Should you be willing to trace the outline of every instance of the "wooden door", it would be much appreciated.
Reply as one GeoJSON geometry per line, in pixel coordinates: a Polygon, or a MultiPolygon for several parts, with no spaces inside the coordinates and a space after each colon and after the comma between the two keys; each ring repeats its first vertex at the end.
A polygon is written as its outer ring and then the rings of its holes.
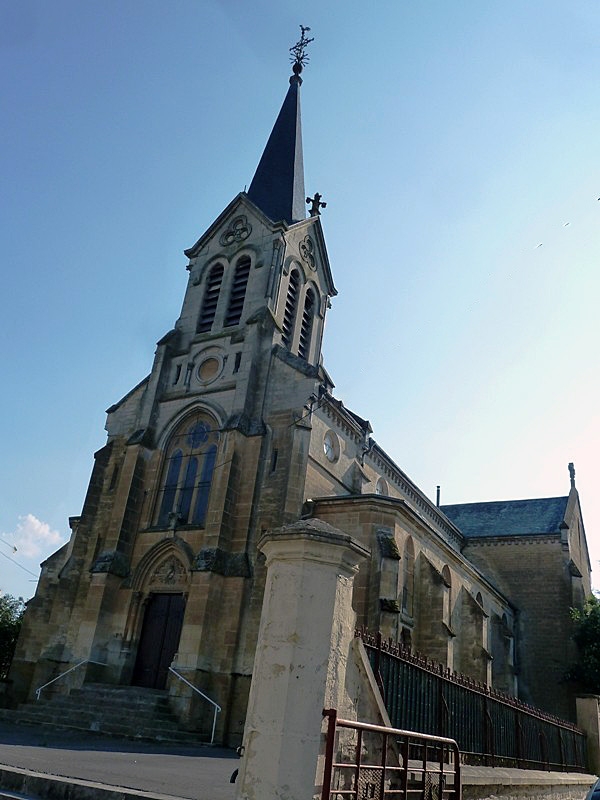
{"type": "Polygon", "coordinates": [[[132,683],[139,686],[161,689],[165,688],[168,671],[178,647],[182,627],[185,605],[184,596],[180,594],[157,593],[151,595],[146,607],[132,683]]]}

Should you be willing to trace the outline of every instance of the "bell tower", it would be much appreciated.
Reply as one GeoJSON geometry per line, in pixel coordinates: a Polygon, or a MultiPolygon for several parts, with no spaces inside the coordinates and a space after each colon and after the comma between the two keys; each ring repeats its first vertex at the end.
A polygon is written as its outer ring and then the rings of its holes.
{"type": "MultiPolygon", "coordinates": [[[[181,351],[192,352],[211,341],[221,348],[227,344],[238,376],[243,359],[255,359],[257,342],[249,327],[270,319],[272,324],[271,344],[280,346],[314,368],[319,364],[325,315],[331,296],[336,294],[328,261],[320,220],[321,195],[305,198],[300,101],[301,73],[307,60],[306,47],[312,40],[306,38],[306,28],[302,28],[301,40],[292,49],[293,65],[287,93],[247,193],[240,193],[199,240],[184,252],[189,259],[190,277],[181,315],[174,329],[181,351]],[[306,203],[311,203],[311,215],[306,219],[306,203]],[[253,340],[253,347],[249,347],[248,337],[253,340]]],[[[187,364],[177,361],[174,374],[180,380],[186,380],[186,374],[195,370],[187,364]]],[[[205,372],[217,369],[213,361],[205,372]]]]}

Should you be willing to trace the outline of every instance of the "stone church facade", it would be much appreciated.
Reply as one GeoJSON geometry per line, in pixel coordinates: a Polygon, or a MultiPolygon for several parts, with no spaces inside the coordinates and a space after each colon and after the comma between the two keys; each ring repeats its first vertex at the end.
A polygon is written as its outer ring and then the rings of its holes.
{"type": "Polygon", "coordinates": [[[401,641],[449,667],[564,717],[574,719],[574,701],[561,679],[573,655],[569,638],[569,608],[590,594],[590,564],[574,476],[569,493],[561,498],[437,507],[373,439],[371,425],[337,399],[320,354],[325,321],[335,290],[316,197],[306,218],[300,118],[300,72],[297,68],[248,193],[240,193],[187,252],[189,277],[180,317],[158,344],[150,374],[107,411],[107,444],[97,452],[81,515],[70,519],[71,540],[44,563],[36,595],[30,602],[10,675],[15,701],[33,697],[34,689],[82,660],[89,660],[63,687],[87,681],[166,688],[183,724],[200,731],[210,725],[211,711],[168,668],[172,667],[222,706],[216,738],[237,745],[242,735],[266,573],[255,543],[263,532],[309,515],[324,520],[369,547],[372,556],[356,578],[354,602],[359,624],[401,641]]]}

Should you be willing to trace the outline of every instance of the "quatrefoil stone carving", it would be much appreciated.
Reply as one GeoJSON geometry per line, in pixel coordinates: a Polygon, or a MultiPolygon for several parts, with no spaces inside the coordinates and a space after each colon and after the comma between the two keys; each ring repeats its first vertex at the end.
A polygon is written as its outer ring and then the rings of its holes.
{"type": "Polygon", "coordinates": [[[252,228],[248,221],[246,216],[242,215],[233,219],[225,232],[221,236],[219,240],[221,245],[225,246],[241,242],[246,239],[250,235],[252,228]]]}

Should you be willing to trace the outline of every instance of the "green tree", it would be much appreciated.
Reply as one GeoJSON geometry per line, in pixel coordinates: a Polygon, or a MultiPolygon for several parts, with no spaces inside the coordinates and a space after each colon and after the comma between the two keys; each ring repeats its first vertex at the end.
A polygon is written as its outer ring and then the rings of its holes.
{"type": "Polygon", "coordinates": [[[25,608],[25,604],[22,597],[16,598],[10,595],[7,594],[0,596],[0,680],[5,680],[8,673],[14,652],[25,608]]]}
{"type": "Polygon", "coordinates": [[[579,657],[577,662],[568,673],[568,679],[577,683],[582,691],[594,694],[600,694],[600,599],[594,596],[586,600],[582,609],[572,609],[571,614],[575,627],[573,638],[578,647],[579,657]]]}

